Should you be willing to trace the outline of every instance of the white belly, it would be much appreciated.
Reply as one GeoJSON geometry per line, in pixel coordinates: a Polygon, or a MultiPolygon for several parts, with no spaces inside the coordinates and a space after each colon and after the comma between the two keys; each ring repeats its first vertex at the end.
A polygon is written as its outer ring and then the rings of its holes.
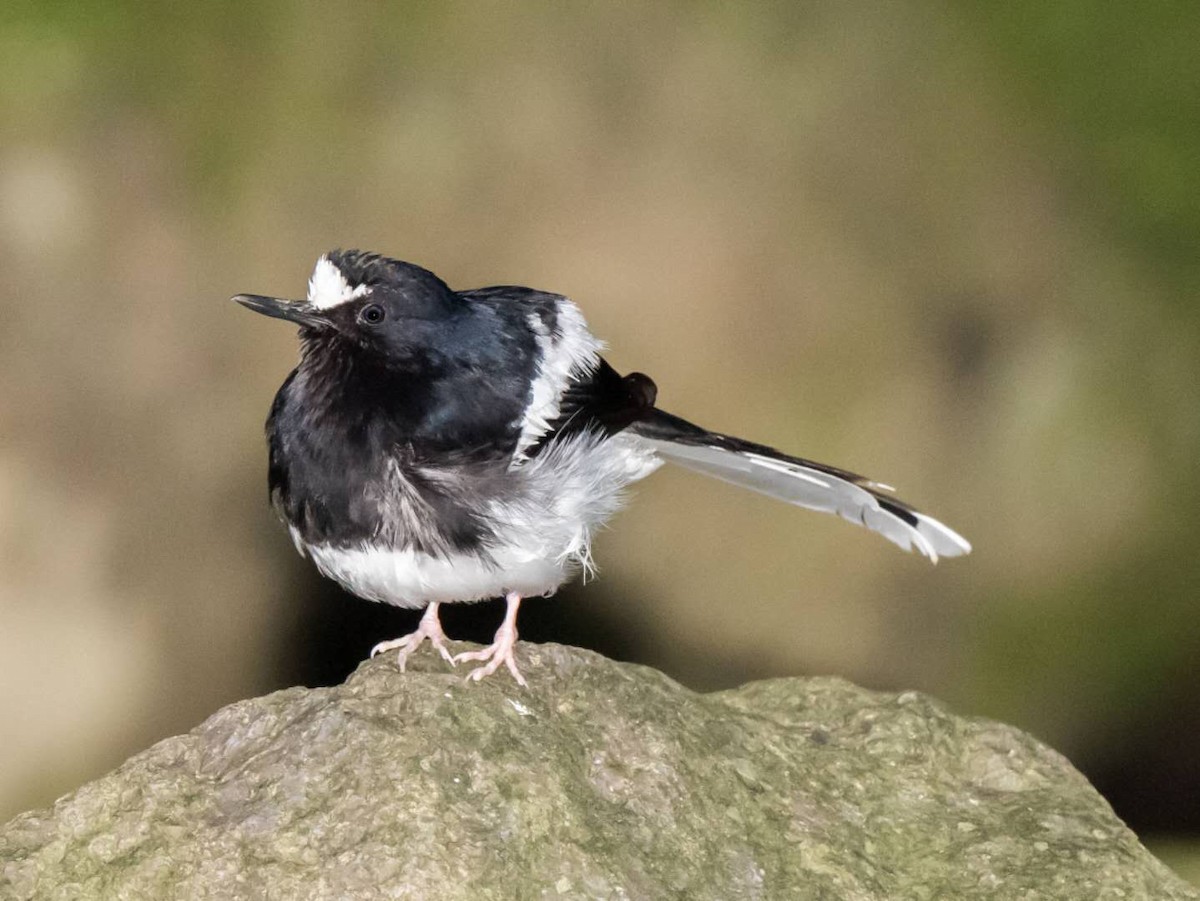
{"type": "Polygon", "coordinates": [[[320,571],[360,597],[415,609],[433,602],[473,602],[514,592],[529,597],[551,593],[583,568],[591,569],[590,547],[592,534],[620,505],[624,486],[653,472],[662,461],[634,436],[622,434],[609,439],[585,434],[550,449],[510,472],[512,481],[504,497],[488,501],[484,514],[499,539],[482,555],[467,552],[433,555],[412,549],[367,542],[351,547],[306,544],[297,540],[297,547],[312,558],[320,571]]]}
{"type": "Polygon", "coordinates": [[[507,548],[492,552],[488,561],[474,554],[461,554],[438,558],[412,549],[399,550],[383,547],[340,549],[324,546],[306,546],[307,551],[321,572],[358,596],[403,607],[420,608],[432,602],[467,602],[499,597],[511,591],[528,597],[550,593],[574,574],[579,566],[566,559],[557,560],[533,557],[517,548],[507,548]]]}

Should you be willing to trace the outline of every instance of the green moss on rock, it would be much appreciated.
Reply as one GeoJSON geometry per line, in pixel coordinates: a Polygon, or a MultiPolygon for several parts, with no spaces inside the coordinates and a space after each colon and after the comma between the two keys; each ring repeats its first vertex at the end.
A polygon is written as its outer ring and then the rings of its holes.
{"type": "Polygon", "coordinates": [[[24,814],[0,829],[0,896],[7,898],[399,898],[426,899],[598,898],[643,899],[1200,898],[1147,852],[1079,773],[1063,757],[1009,726],[954,716],[923,695],[871,693],[838,679],[776,679],[713,694],[695,694],[655,671],[560,645],[521,645],[518,656],[531,687],[523,691],[503,675],[470,686],[431,655],[421,654],[404,675],[389,656],[365,663],[344,685],[325,690],[292,689],[226,707],[189,734],[165,740],[45,811],[24,814]]]}

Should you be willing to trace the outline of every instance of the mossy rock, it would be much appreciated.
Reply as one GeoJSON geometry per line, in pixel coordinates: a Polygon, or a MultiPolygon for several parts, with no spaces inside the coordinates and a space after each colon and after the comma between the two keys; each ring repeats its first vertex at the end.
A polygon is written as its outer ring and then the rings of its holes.
{"type": "Polygon", "coordinates": [[[838,679],[776,679],[712,694],[695,694],[653,670],[563,646],[521,644],[517,655],[530,684],[522,690],[504,673],[471,685],[425,649],[400,674],[391,655],[364,663],[344,685],[325,689],[292,689],[228,706],[187,735],[165,740],[46,810],[24,814],[0,829],[0,898],[289,899],[325,898],[494,899],[552,898],[689,899],[1200,898],[1144,849],[1084,778],[1060,755],[1012,727],[953,715],[925,695],[872,693],[838,679]]]}

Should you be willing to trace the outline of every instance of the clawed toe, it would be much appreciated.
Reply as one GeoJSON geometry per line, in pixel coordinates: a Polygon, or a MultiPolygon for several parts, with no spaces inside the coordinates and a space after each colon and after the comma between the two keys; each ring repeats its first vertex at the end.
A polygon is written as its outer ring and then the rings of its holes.
{"type": "Polygon", "coordinates": [[[392,650],[398,650],[397,663],[401,672],[405,672],[407,659],[427,638],[444,660],[453,666],[455,662],[445,644],[447,638],[440,625],[437,603],[432,603],[427,607],[418,627],[414,632],[396,639],[377,643],[369,653],[372,658],[379,654],[392,650]]]}
{"type": "MultiPolygon", "coordinates": [[[[402,653],[407,653],[413,649],[407,646],[414,643],[413,640],[417,633],[413,633],[397,639],[380,642],[373,647],[370,652],[370,657],[373,658],[382,653],[399,648],[402,649],[402,653]]],[[[420,644],[420,638],[418,638],[415,644],[420,644]]]]}
{"type": "Polygon", "coordinates": [[[443,639],[430,637],[430,641],[432,645],[443,659],[453,667],[456,665],[456,659],[449,651],[445,644],[443,639]]]}
{"type": "Polygon", "coordinates": [[[509,594],[506,598],[508,605],[504,621],[496,633],[492,644],[480,650],[458,653],[454,658],[454,662],[469,661],[484,661],[484,665],[476,668],[467,674],[466,679],[477,682],[494,673],[501,665],[505,665],[520,686],[526,687],[527,683],[516,666],[514,655],[517,633],[515,624],[517,612],[521,598],[515,594],[509,594]]]}
{"type": "Polygon", "coordinates": [[[401,672],[405,671],[408,657],[427,639],[444,660],[452,666],[464,661],[478,661],[484,664],[470,671],[465,678],[476,682],[496,672],[503,664],[520,686],[526,687],[527,683],[516,665],[514,654],[517,639],[516,618],[521,596],[510,593],[506,598],[508,604],[504,621],[496,633],[493,643],[484,649],[452,655],[446,645],[447,639],[438,619],[438,603],[431,603],[426,610],[417,629],[408,635],[376,644],[369,653],[371,657],[393,650],[397,651],[397,664],[401,672]]]}
{"type": "Polygon", "coordinates": [[[490,659],[494,655],[495,644],[478,651],[463,652],[453,655],[452,660],[455,664],[466,661],[481,661],[490,659]]]}
{"type": "Polygon", "coordinates": [[[515,638],[511,641],[500,640],[479,651],[466,652],[455,655],[454,662],[471,661],[486,661],[483,665],[472,670],[465,676],[467,680],[477,682],[497,671],[501,665],[505,665],[517,683],[523,687],[527,687],[527,683],[517,667],[514,659],[515,638]]]}

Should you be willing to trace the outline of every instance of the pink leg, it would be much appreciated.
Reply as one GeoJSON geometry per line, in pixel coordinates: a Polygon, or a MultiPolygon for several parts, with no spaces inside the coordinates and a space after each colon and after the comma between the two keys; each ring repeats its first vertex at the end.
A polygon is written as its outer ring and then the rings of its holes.
{"type": "Polygon", "coordinates": [[[370,657],[390,650],[399,649],[397,661],[401,672],[405,671],[407,657],[412,653],[427,639],[446,661],[454,666],[454,660],[445,645],[447,638],[441,627],[438,617],[438,602],[433,602],[428,605],[418,627],[414,632],[397,639],[379,643],[371,650],[370,657]]]}
{"type": "Polygon", "coordinates": [[[517,683],[523,687],[528,684],[517,668],[513,654],[517,636],[516,622],[519,605],[522,599],[520,595],[511,591],[506,597],[507,608],[504,620],[496,633],[492,644],[480,651],[466,652],[455,655],[454,662],[469,660],[487,661],[484,665],[473,670],[466,677],[471,680],[478,681],[496,671],[502,664],[507,666],[517,683]]]}

